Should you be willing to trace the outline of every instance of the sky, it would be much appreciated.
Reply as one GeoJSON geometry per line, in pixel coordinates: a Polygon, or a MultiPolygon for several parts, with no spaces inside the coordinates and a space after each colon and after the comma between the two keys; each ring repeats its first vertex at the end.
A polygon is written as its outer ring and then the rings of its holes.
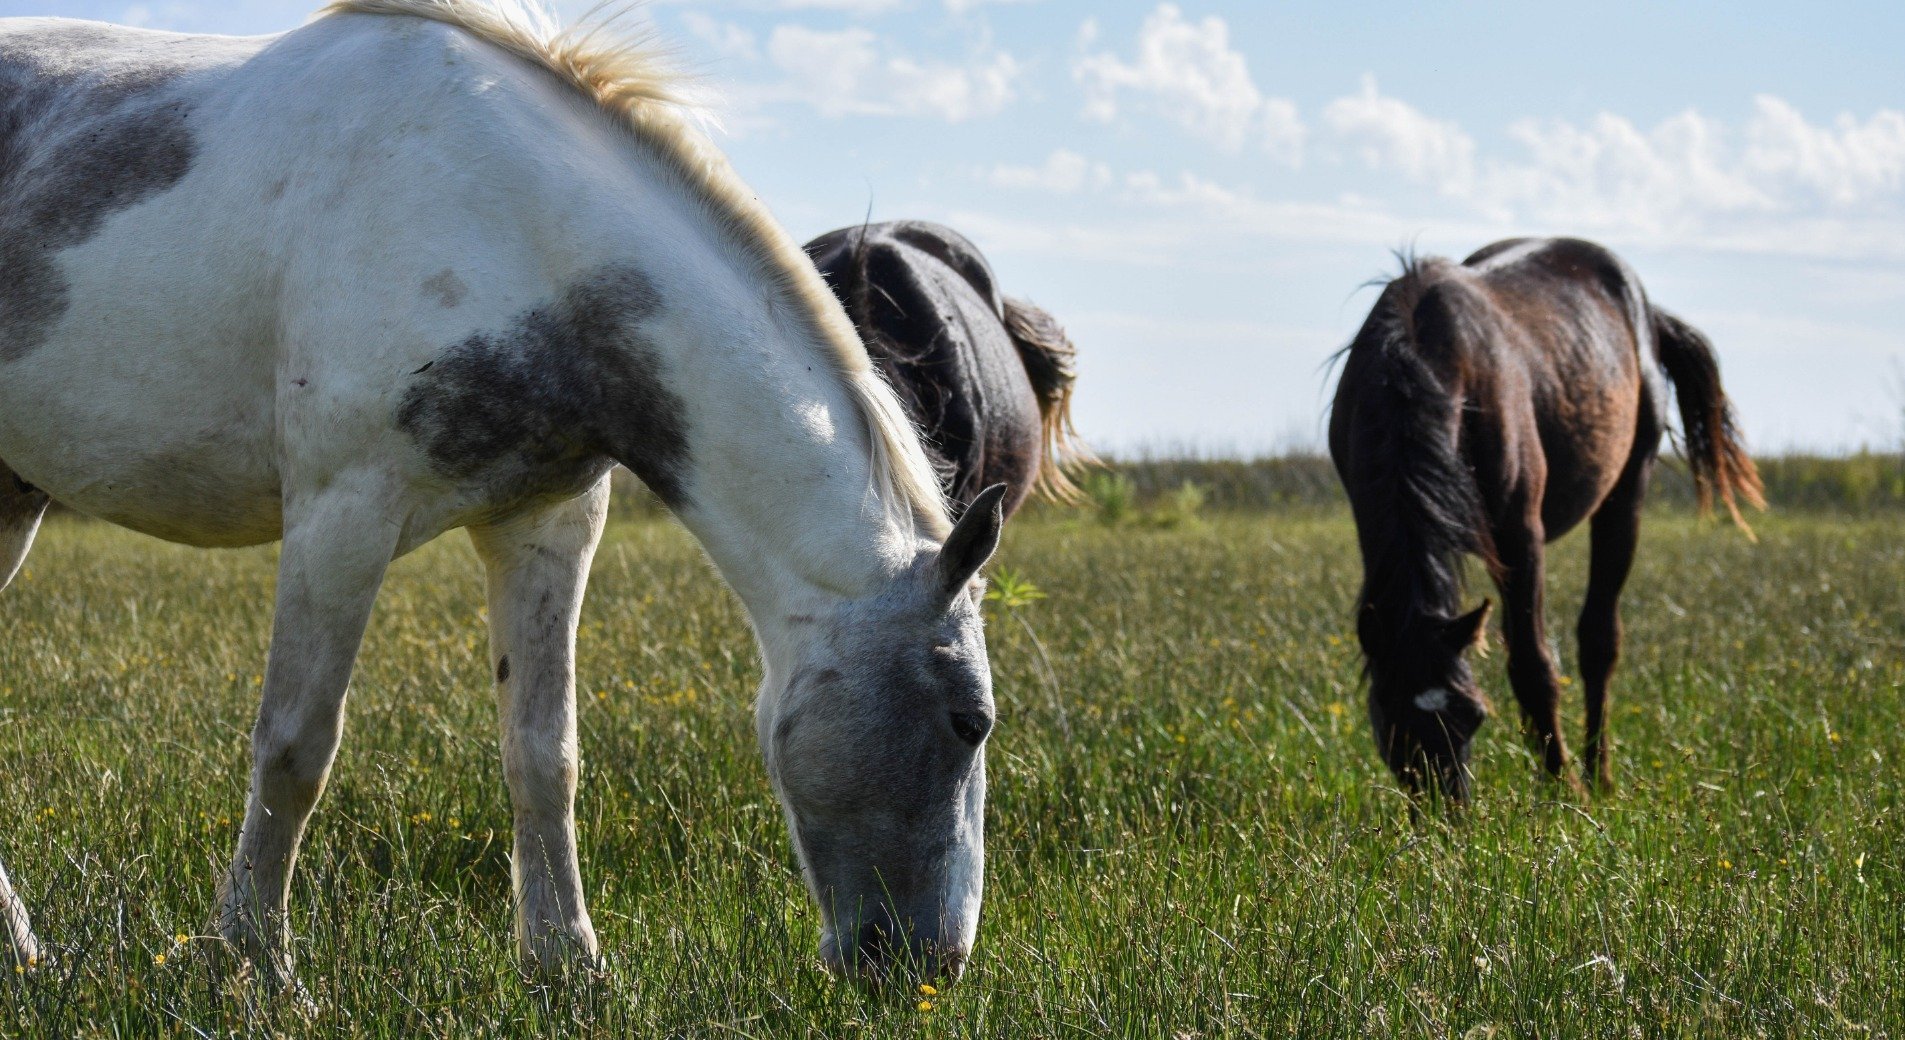
{"type": "MultiPolygon", "coordinates": [[[[1278,3],[1261,0],[652,0],[640,12],[705,99],[735,166],[798,239],[865,219],[935,219],[969,235],[990,258],[1006,291],[1035,299],[1066,323],[1082,355],[1075,415],[1087,440],[1109,452],[1259,453],[1319,446],[1331,384],[1325,361],[1359,326],[1399,248],[1455,256],[1515,234],[1571,234],[1607,243],[1637,268],[1653,299],[1709,332],[1753,448],[1766,451],[1897,448],[1905,435],[1905,4],[1812,2],[1278,3]]],[[[307,18],[314,0],[0,0],[0,14],[81,16],[181,31],[251,34],[292,29],[307,18]]],[[[594,4],[571,0],[553,6],[573,18],[594,4]]]]}

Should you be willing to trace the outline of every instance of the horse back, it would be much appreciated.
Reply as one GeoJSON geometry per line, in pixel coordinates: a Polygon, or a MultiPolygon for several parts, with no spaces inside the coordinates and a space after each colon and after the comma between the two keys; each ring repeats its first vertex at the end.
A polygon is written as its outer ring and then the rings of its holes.
{"type": "MultiPolygon", "coordinates": [[[[1458,349],[1469,379],[1488,403],[1477,449],[1496,457],[1477,461],[1482,469],[1495,470],[1509,497],[1538,503],[1547,537],[1559,537],[1593,512],[1638,451],[1651,453],[1658,447],[1662,386],[1644,291],[1630,267],[1605,248],[1575,238],[1509,240],[1481,249],[1425,294],[1422,308],[1440,317],[1444,337],[1464,341],[1458,349]],[[1538,489],[1526,486],[1533,473],[1541,474],[1538,489]]],[[[1433,329],[1438,320],[1428,317],[1422,324],[1433,329]]]]}
{"type": "Polygon", "coordinates": [[[1041,418],[1037,397],[1004,321],[1004,303],[989,265],[969,240],[946,228],[916,220],[842,229],[813,240],[806,249],[856,325],[869,352],[900,395],[944,471],[950,497],[964,504],[990,483],[1006,483],[1011,490],[1008,508],[1015,508],[1036,480],[1040,460],[1041,418]]]}
{"type": "MultiPolygon", "coordinates": [[[[546,74],[453,28],[416,20],[354,15],[327,17],[280,37],[242,39],[184,36],[53,19],[0,21],[0,457],[24,478],[76,509],[167,539],[197,545],[249,545],[279,537],[287,488],[305,471],[362,459],[415,483],[430,465],[397,421],[405,383],[383,373],[417,374],[444,350],[560,294],[592,262],[616,255],[596,239],[583,260],[546,246],[581,236],[546,232],[545,207],[575,213],[573,163],[524,145],[578,129],[592,134],[609,122],[589,99],[569,96],[546,74]]],[[[603,135],[579,138],[584,154],[608,169],[603,135]]]]}

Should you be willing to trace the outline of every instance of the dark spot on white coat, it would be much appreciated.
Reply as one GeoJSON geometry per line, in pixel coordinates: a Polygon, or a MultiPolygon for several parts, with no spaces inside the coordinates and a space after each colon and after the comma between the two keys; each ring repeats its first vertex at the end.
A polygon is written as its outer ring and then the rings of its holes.
{"type": "Polygon", "coordinates": [[[20,360],[45,343],[70,305],[70,287],[59,265],[59,254],[94,237],[111,214],[150,199],[175,185],[190,169],[196,146],[188,125],[192,106],[182,94],[169,88],[179,74],[175,68],[149,66],[132,69],[123,61],[93,66],[99,30],[79,27],[16,38],[0,54],[0,362],[20,360]]]}
{"type": "Polygon", "coordinates": [[[447,268],[423,281],[421,289],[424,295],[445,309],[453,309],[461,303],[468,291],[468,285],[452,270],[447,268]]]}
{"type": "Polygon", "coordinates": [[[690,458],[683,401],[662,380],[659,355],[640,327],[659,307],[659,297],[648,278],[633,268],[611,265],[576,282],[557,299],[523,312],[501,330],[477,332],[445,350],[412,382],[399,407],[396,424],[414,438],[439,472],[455,480],[484,483],[498,500],[583,490],[617,461],[629,467],[671,507],[684,503],[690,458]]]}

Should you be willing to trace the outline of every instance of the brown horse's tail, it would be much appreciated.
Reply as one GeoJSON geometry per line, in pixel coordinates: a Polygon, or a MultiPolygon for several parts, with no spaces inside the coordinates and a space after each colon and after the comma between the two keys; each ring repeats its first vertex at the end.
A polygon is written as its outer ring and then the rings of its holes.
{"type": "Polygon", "coordinates": [[[1033,490],[1050,501],[1073,503],[1080,499],[1082,493],[1070,474],[1080,467],[1096,464],[1096,457],[1082,444],[1072,423],[1070,408],[1076,377],[1076,350],[1060,324],[1046,311],[1022,299],[1004,297],[1004,323],[1022,361],[1039,404],[1043,442],[1042,459],[1033,490]]]}
{"type": "Polygon", "coordinates": [[[1701,515],[1708,513],[1717,494],[1735,523],[1751,537],[1752,531],[1739,511],[1739,499],[1764,510],[1763,484],[1752,459],[1744,448],[1735,415],[1721,385],[1717,359],[1707,336],[1681,319],[1655,306],[1650,312],[1661,365],[1674,386],[1682,419],[1683,448],[1695,483],[1701,515]]]}

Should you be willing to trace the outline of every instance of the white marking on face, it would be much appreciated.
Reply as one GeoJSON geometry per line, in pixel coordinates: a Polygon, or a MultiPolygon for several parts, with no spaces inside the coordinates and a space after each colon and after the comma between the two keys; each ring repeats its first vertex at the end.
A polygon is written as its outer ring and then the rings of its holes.
{"type": "Polygon", "coordinates": [[[1450,695],[1446,689],[1438,687],[1426,690],[1417,696],[1414,701],[1415,706],[1419,709],[1426,712],[1439,712],[1446,708],[1449,702],[1450,695]]]}

